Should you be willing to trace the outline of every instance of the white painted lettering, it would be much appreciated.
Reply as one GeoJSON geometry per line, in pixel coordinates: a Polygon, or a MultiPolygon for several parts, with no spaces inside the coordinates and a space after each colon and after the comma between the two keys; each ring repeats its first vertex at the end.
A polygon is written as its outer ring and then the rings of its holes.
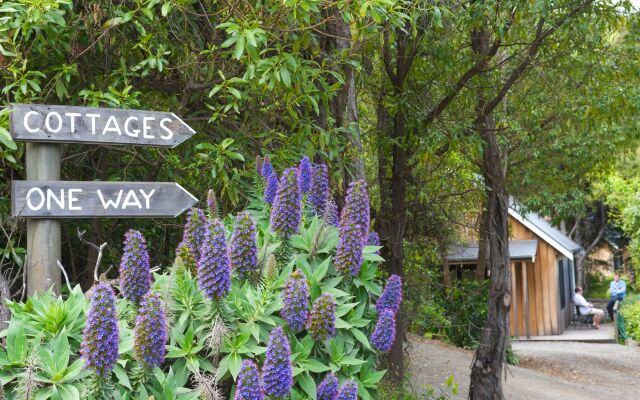
{"type": "Polygon", "coordinates": [[[97,190],[97,193],[99,197],[103,207],[105,210],[112,206],[116,210],[119,206],[122,195],[123,190],[119,190],[118,192],[117,199],[114,201],[110,199],[107,199],[106,202],[101,190],[97,190]]]}
{"type": "Polygon", "coordinates": [[[122,205],[122,209],[126,209],[129,206],[135,206],[140,209],[142,209],[142,206],[134,190],[129,190],[122,205]]]}
{"type": "Polygon", "coordinates": [[[23,124],[26,130],[31,133],[37,133],[39,132],[39,128],[35,128],[35,129],[30,128],[27,122],[28,119],[30,115],[38,115],[38,112],[34,111],[29,111],[24,115],[23,124]]]}
{"type": "Polygon", "coordinates": [[[51,133],[58,133],[62,128],[62,118],[59,113],[53,111],[48,114],[47,115],[45,121],[45,126],[47,130],[51,133]],[[52,128],[51,123],[51,116],[55,116],[58,121],[58,125],[56,129],[52,128]]]}
{"type": "Polygon", "coordinates": [[[82,115],[79,113],[66,113],[63,115],[70,117],[70,132],[71,134],[75,133],[75,119],[76,117],[80,117],[82,115]]]}
{"type": "Polygon", "coordinates": [[[102,132],[103,136],[104,135],[108,132],[112,131],[116,133],[121,137],[122,133],[118,124],[116,117],[112,114],[108,119],[102,132]],[[110,125],[114,125],[113,127],[110,125]]]}
{"type": "Polygon", "coordinates": [[[167,132],[167,135],[161,135],[160,138],[166,140],[170,140],[173,136],[173,132],[166,126],[165,125],[166,122],[170,122],[173,121],[169,118],[163,118],[160,122],[160,127],[167,132]]]}
{"type": "Polygon", "coordinates": [[[95,119],[100,117],[100,114],[86,114],[85,116],[91,119],[91,131],[94,136],[96,134],[95,130],[96,126],[96,123],[95,119]]]}
{"type": "Polygon", "coordinates": [[[137,138],[140,132],[140,130],[138,129],[129,130],[129,123],[132,121],[138,121],[138,118],[134,116],[130,116],[125,120],[124,127],[125,134],[131,137],[137,138]]]}
{"type": "Polygon", "coordinates": [[[155,117],[143,117],[143,130],[142,128],[143,137],[147,139],[153,139],[156,137],[153,135],[147,135],[147,133],[151,128],[152,127],[148,125],[148,121],[154,121],[155,119],[155,117]]]}
{"type": "Polygon", "coordinates": [[[146,206],[145,208],[148,209],[146,210],[150,209],[150,200],[155,191],[155,189],[152,189],[147,195],[144,190],[140,189],[139,190],[140,192],[143,197],[144,197],[146,206]]]}
{"type": "Polygon", "coordinates": [[[59,208],[64,210],[64,189],[60,189],[60,197],[57,197],[53,190],[51,189],[47,189],[46,197],[47,199],[47,204],[46,206],[47,210],[51,210],[52,199],[56,203],[57,203],[59,208]]]}
{"type": "Polygon", "coordinates": [[[26,195],[26,202],[28,207],[32,210],[36,211],[42,208],[45,203],[45,195],[43,191],[39,188],[38,187],[34,187],[29,190],[26,195]],[[37,206],[34,206],[32,202],[31,203],[33,193],[37,193],[40,197],[40,201],[37,206]]]}
{"type": "Polygon", "coordinates": [[[74,202],[76,202],[80,200],[74,196],[74,193],[82,193],[82,189],[69,189],[68,192],[68,209],[72,211],[77,211],[82,210],[82,206],[76,206],[75,207],[74,202]]]}

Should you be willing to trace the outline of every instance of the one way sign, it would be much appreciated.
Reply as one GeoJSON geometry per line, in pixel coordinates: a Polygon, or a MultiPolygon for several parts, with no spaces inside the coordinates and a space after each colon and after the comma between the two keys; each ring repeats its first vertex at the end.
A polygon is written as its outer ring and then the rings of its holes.
{"type": "Polygon", "coordinates": [[[178,184],[169,182],[85,182],[63,181],[12,181],[12,215],[20,217],[41,218],[134,217],[175,217],[194,205],[198,200],[178,184]]]}

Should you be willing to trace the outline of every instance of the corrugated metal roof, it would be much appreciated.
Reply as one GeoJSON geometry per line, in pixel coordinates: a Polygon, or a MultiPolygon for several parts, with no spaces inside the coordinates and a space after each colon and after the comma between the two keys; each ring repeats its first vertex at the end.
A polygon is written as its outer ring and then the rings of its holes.
{"type": "MultiPolygon", "coordinates": [[[[511,240],[509,243],[509,255],[512,260],[525,260],[534,261],[537,251],[538,240],[511,240]]],[[[451,262],[465,262],[476,261],[478,258],[478,249],[479,247],[477,243],[474,243],[466,246],[462,245],[455,246],[452,248],[447,256],[447,260],[451,262]]]]}
{"type": "Polygon", "coordinates": [[[582,247],[565,235],[559,230],[554,227],[547,221],[536,213],[529,213],[523,216],[517,212],[514,208],[510,207],[509,210],[509,214],[522,223],[550,245],[573,261],[574,255],[575,254],[581,251],[582,247]]]}

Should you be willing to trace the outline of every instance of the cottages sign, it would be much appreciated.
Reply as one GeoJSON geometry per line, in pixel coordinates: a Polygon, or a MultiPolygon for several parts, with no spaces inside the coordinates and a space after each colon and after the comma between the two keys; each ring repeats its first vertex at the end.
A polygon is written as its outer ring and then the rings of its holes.
{"type": "Polygon", "coordinates": [[[12,104],[10,116],[10,131],[15,141],[43,142],[111,144],[163,147],[175,147],[195,134],[194,130],[173,113],[165,112],[68,106],[12,104]]]}

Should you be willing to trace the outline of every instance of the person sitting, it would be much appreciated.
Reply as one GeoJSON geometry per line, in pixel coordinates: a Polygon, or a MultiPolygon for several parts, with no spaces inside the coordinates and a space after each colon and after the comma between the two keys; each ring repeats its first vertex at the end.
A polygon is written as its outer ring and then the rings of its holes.
{"type": "Polygon", "coordinates": [[[583,295],[583,289],[580,287],[576,287],[574,296],[573,297],[574,303],[578,308],[581,315],[593,315],[593,325],[596,329],[600,329],[600,324],[604,316],[604,311],[598,308],[594,308],[592,303],[587,302],[583,295]]]}
{"type": "Polygon", "coordinates": [[[621,301],[625,299],[626,293],[626,282],[620,279],[619,273],[615,272],[614,275],[614,280],[610,284],[610,299],[607,305],[607,309],[610,317],[613,322],[613,309],[616,301],[621,301]]]}

